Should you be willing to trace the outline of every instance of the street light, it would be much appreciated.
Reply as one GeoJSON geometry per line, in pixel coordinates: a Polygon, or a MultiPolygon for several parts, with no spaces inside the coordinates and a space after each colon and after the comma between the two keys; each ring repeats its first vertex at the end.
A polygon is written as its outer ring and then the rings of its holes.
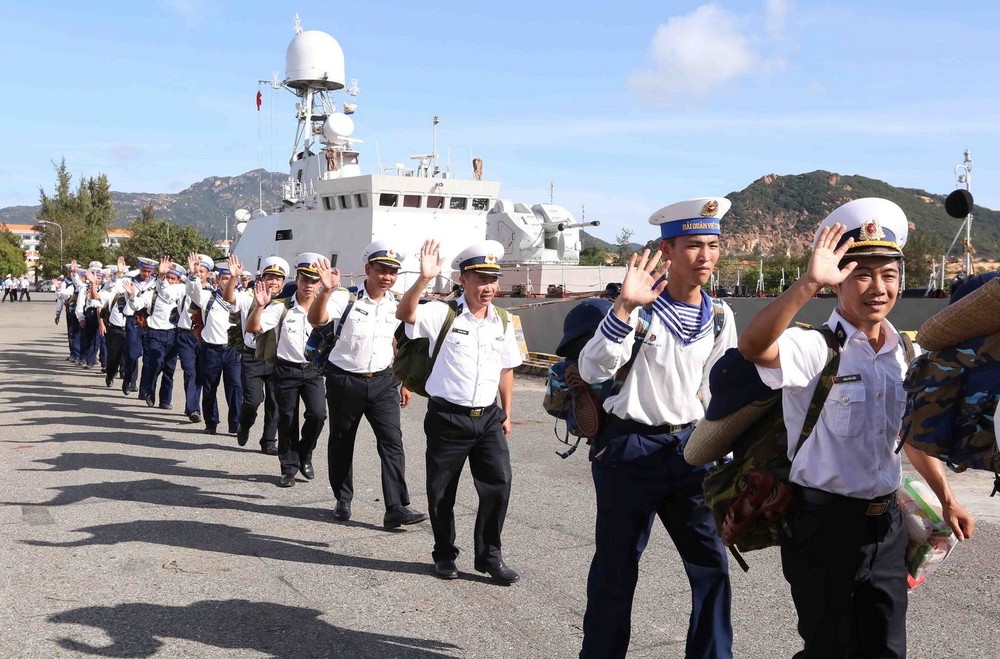
{"type": "Polygon", "coordinates": [[[59,261],[61,270],[63,262],[63,230],[60,224],[52,221],[44,220],[39,220],[37,224],[47,225],[51,225],[56,226],[59,230],[59,240],[60,238],[59,249],[60,257],[59,261]]]}

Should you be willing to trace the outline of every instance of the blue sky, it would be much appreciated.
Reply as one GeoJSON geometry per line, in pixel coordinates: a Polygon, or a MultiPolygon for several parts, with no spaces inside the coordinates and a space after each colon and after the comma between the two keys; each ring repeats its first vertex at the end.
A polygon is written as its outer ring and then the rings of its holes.
{"type": "Polygon", "coordinates": [[[37,203],[39,187],[53,187],[52,161],[64,157],[74,175],[107,174],[116,191],[174,193],[207,176],[241,174],[260,165],[285,172],[294,132],[293,96],[266,89],[262,112],[253,105],[259,80],[284,75],[284,56],[297,10],[305,28],[330,32],[345,50],[347,76],[360,81],[355,120],[365,173],[377,171],[376,146],[385,167],[429,150],[431,118],[439,114],[438,150],[460,176],[470,176],[469,152],[484,159],[486,178],[502,182],[501,196],[528,203],[548,201],[551,181],[555,202],[603,222],[597,234],[611,240],[623,225],[644,234],[649,213],[681,198],[730,193],[769,173],[794,174],[821,169],[876,178],[943,194],[955,188],[955,167],[968,149],[973,150],[973,194],[982,205],[1000,209],[999,12],[991,2],[842,2],[835,5],[789,0],[694,2],[539,2],[367,1],[314,3],[159,0],[147,2],[2,2],[0,54],[5,69],[0,118],[5,129],[0,145],[0,206],[37,203]]]}

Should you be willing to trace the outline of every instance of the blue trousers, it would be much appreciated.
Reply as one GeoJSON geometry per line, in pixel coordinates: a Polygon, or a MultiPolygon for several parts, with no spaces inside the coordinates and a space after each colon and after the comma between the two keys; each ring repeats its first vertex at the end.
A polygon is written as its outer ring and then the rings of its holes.
{"type": "Polygon", "coordinates": [[[185,416],[201,411],[201,387],[198,375],[198,362],[200,358],[200,343],[195,337],[191,330],[177,329],[177,356],[180,362],[183,373],[183,380],[185,395],[185,416]]]}
{"type": "Polygon", "coordinates": [[[137,376],[138,363],[143,354],[143,331],[135,321],[134,316],[127,316],[125,328],[125,349],[122,364],[123,389],[127,386],[135,390],[137,376]]]}
{"type": "Polygon", "coordinates": [[[97,359],[103,368],[107,368],[107,348],[106,337],[98,333],[95,338],[96,348],[98,356],[97,359]]]}
{"type": "Polygon", "coordinates": [[[219,422],[219,409],[217,397],[218,386],[222,380],[228,409],[228,427],[231,432],[238,428],[240,411],[243,395],[241,379],[239,355],[233,347],[219,346],[201,342],[199,366],[200,372],[200,385],[202,389],[202,407],[206,428],[215,428],[219,422]]]}
{"type": "Polygon", "coordinates": [[[701,489],[706,466],[692,467],[683,458],[683,449],[692,429],[673,434],[664,430],[609,416],[595,445],[592,472],[597,497],[596,547],[587,582],[587,607],[583,623],[584,639],[580,657],[607,659],[626,656],[630,638],[632,603],[637,582],[639,562],[655,518],[660,519],[680,554],[692,590],[692,606],[684,656],[691,658],[732,658],[731,590],[727,557],[701,489]]]}
{"type": "Polygon", "coordinates": [[[78,321],[75,315],[71,310],[66,310],[66,323],[68,344],[71,361],[80,361],[81,357],[80,346],[80,329],[78,321]]]}
{"type": "Polygon", "coordinates": [[[170,404],[172,400],[173,380],[177,359],[177,343],[176,330],[159,330],[147,327],[144,338],[143,353],[143,366],[140,380],[139,395],[142,399],[155,398],[154,394],[158,377],[160,379],[159,394],[159,404],[164,405],[170,404]]]}
{"type": "Polygon", "coordinates": [[[80,346],[80,359],[85,362],[87,366],[95,366],[97,359],[97,343],[98,317],[97,310],[93,308],[87,308],[84,312],[84,326],[79,328],[80,346]]]}

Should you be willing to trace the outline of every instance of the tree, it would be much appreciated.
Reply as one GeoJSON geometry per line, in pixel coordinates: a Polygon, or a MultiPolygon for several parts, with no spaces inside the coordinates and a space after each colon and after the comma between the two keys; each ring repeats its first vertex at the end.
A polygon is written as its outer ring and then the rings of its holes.
{"type": "Polygon", "coordinates": [[[617,263],[622,264],[627,263],[633,251],[631,240],[635,232],[627,227],[622,227],[619,231],[616,237],[617,253],[617,263]]]}
{"type": "Polygon", "coordinates": [[[583,266],[587,266],[604,265],[607,261],[608,254],[607,250],[601,248],[595,245],[584,248],[580,253],[580,259],[579,264],[583,266]]]}
{"type": "Polygon", "coordinates": [[[932,235],[926,232],[913,231],[910,234],[904,250],[905,256],[906,282],[908,287],[924,287],[928,285],[931,273],[939,263],[941,255],[944,254],[944,242],[940,237],[932,235]]]}
{"type": "Polygon", "coordinates": [[[139,217],[135,219],[129,227],[132,233],[131,237],[123,242],[120,254],[125,257],[127,262],[134,265],[138,257],[159,258],[163,256],[170,256],[179,262],[184,263],[189,252],[203,253],[216,258],[221,258],[222,254],[211,243],[192,226],[178,227],[156,217],[152,203],[148,203],[141,211],[139,217]]]}
{"type": "Polygon", "coordinates": [[[57,165],[53,163],[57,178],[52,196],[46,194],[45,189],[40,189],[41,208],[35,217],[40,220],[56,223],[61,229],[49,224],[38,225],[41,235],[39,269],[44,277],[56,276],[61,270],[58,251],[61,235],[63,247],[63,258],[67,261],[74,259],[84,264],[94,260],[105,261],[109,258],[103,245],[114,216],[114,209],[109,183],[105,175],[100,174],[95,178],[82,179],[74,192],[71,187],[72,179],[64,159],[57,165]]]}
{"type": "Polygon", "coordinates": [[[25,257],[19,238],[10,231],[5,224],[0,223],[0,279],[8,274],[15,275],[21,275],[26,272],[25,257]]]}

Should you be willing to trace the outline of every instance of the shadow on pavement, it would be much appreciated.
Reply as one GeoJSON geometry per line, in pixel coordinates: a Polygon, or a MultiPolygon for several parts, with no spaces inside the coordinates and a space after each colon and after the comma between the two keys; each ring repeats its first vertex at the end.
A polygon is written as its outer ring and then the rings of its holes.
{"type": "Polygon", "coordinates": [[[61,647],[72,652],[108,657],[151,657],[166,645],[169,654],[169,639],[183,639],[222,649],[255,651],[281,659],[312,657],[369,657],[373,658],[404,657],[413,659],[456,656],[441,651],[459,651],[456,645],[439,641],[350,630],[336,627],[319,618],[325,613],[316,609],[242,600],[207,600],[184,606],[169,606],[139,603],[123,604],[112,607],[84,607],[50,616],[50,622],[89,626],[102,630],[112,639],[108,645],[98,646],[64,637],[57,640],[61,647]]]}
{"type": "Polygon", "coordinates": [[[245,482],[248,477],[241,475],[233,475],[222,471],[182,466],[183,461],[167,458],[112,454],[68,453],[63,453],[56,457],[34,460],[35,463],[51,465],[52,469],[18,469],[25,472],[42,472],[47,473],[63,471],[75,471],[85,469],[95,469],[119,472],[131,472],[155,474],[169,476],[222,479],[245,482]]]}
{"type": "Polygon", "coordinates": [[[126,542],[140,542],[241,556],[248,556],[283,561],[421,575],[433,579],[429,562],[398,561],[338,554],[328,550],[328,543],[293,540],[258,534],[245,528],[204,522],[173,520],[143,520],[124,523],[98,525],[73,530],[74,533],[87,533],[92,537],[62,543],[58,542],[27,540],[22,542],[32,546],[61,548],[119,544],[126,542]]]}

